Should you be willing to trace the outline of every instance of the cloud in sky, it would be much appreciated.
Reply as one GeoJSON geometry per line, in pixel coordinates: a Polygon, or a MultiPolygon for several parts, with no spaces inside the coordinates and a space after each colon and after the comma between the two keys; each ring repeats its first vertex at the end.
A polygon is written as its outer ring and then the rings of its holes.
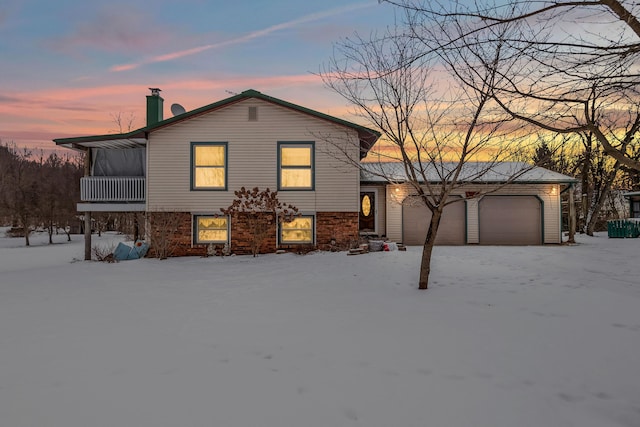
{"type": "Polygon", "coordinates": [[[138,119],[136,126],[144,126],[147,87],[160,87],[165,101],[165,113],[168,117],[171,103],[178,102],[189,110],[206,105],[247,89],[252,89],[326,113],[349,119],[343,100],[325,89],[320,78],[308,72],[327,51],[337,35],[387,24],[389,10],[373,0],[332,0],[311,4],[290,0],[263,3],[189,1],[180,4],[160,1],[149,10],[144,0],[128,0],[124,2],[59,2],[54,4],[47,0],[0,0],[0,30],[9,42],[0,45],[0,57],[12,58],[2,63],[0,89],[0,139],[31,147],[46,148],[52,146],[51,138],[108,133],[114,128],[110,114],[120,112],[133,112],[138,119]],[[132,69],[127,73],[116,73],[118,63],[121,70],[132,69]],[[194,66],[181,67],[187,62],[194,66]]]}
{"type": "MultiPolygon", "coordinates": [[[[51,138],[110,133],[114,126],[110,114],[121,112],[132,112],[137,119],[136,126],[142,127],[145,115],[145,100],[148,85],[144,83],[126,84],[113,83],[94,86],[9,92],[0,94],[0,141],[14,141],[30,148],[46,149],[52,147],[51,138]],[[30,124],[26,130],[24,124],[30,124]]],[[[208,78],[175,79],[155,82],[155,86],[162,88],[166,111],[172,103],[178,102],[190,110],[218,101],[231,95],[227,91],[239,92],[251,88],[325,112],[322,96],[314,96],[314,103],[300,97],[323,84],[317,76],[310,74],[262,76],[237,76],[215,75],[208,78]]]]}
{"type": "MultiPolygon", "coordinates": [[[[90,102],[94,104],[105,99],[117,101],[128,97],[144,99],[147,87],[144,83],[136,84],[128,83],[126,84],[105,84],[94,86],[67,88],[56,88],[44,90],[18,92],[7,94],[0,94],[0,113],[21,109],[27,110],[37,105],[42,108],[61,108],[66,105],[65,109],[74,109],[68,106],[81,102],[90,102]]],[[[157,86],[173,95],[192,91],[198,95],[196,108],[218,99],[203,99],[203,93],[209,93],[215,91],[235,90],[240,91],[248,89],[266,90],[281,87],[322,85],[320,78],[311,74],[301,74],[299,75],[252,76],[232,76],[216,75],[206,79],[182,79],[156,82],[157,86]]]]}
{"type": "Polygon", "coordinates": [[[259,30],[254,31],[236,38],[223,41],[216,43],[203,45],[152,57],[138,62],[116,65],[110,68],[110,71],[119,72],[135,69],[147,64],[170,61],[196,54],[213,49],[217,49],[244,43],[258,38],[263,37],[275,32],[291,28],[307,23],[369,7],[377,5],[375,3],[367,2],[335,8],[325,11],[313,13],[305,16],[259,30]]]}
{"type": "Polygon", "coordinates": [[[170,37],[169,33],[160,26],[148,25],[148,22],[152,17],[148,11],[143,11],[130,6],[123,10],[123,5],[106,5],[99,9],[91,20],[84,20],[74,28],[70,34],[52,42],[52,46],[61,51],[83,47],[112,52],[126,51],[141,52],[147,49],[164,45],[170,37]],[[141,25],[143,21],[146,25],[141,25]]]}

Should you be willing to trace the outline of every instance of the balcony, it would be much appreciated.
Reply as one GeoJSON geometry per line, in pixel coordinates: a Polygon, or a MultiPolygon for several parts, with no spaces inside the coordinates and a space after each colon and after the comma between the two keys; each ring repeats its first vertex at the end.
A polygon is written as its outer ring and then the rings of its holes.
{"type": "Polygon", "coordinates": [[[78,211],[144,211],[145,201],[145,177],[113,177],[91,176],[81,178],[80,186],[82,203],[78,203],[78,211]]]}

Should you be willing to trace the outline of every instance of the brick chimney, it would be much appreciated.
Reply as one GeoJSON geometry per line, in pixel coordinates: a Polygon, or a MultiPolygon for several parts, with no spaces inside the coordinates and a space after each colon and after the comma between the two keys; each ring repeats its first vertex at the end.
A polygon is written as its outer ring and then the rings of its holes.
{"type": "Polygon", "coordinates": [[[163,120],[163,99],[160,95],[161,89],[157,88],[149,88],[152,94],[147,96],[147,126],[153,125],[163,120]]]}

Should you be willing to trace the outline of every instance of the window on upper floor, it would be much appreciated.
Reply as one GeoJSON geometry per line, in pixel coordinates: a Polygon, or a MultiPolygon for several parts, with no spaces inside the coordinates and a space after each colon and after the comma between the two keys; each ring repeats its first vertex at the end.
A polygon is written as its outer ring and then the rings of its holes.
{"type": "Polygon", "coordinates": [[[314,190],[314,142],[278,142],[278,190],[314,190]]]}
{"type": "Polygon", "coordinates": [[[222,216],[194,215],[194,243],[203,244],[215,243],[220,244],[228,243],[229,239],[229,218],[226,216],[222,216]]]}
{"type": "Polygon", "coordinates": [[[633,201],[632,204],[632,218],[640,218],[640,201],[633,201]]]}
{"type": "Polygon", "coordinates": [[[227,190],[227,142],[217,143],[209,143],[191,142],[191,190],[227,190]]]}
{"type": "Polygon", "coordinates": [[[293,219],[293,221],[287,223],[283,222],[279,228],[279,240],[280,244],[313,244],[314,240],[314,216],[310,215],[302,215],[304,216],[299,216],[293,219]]]}

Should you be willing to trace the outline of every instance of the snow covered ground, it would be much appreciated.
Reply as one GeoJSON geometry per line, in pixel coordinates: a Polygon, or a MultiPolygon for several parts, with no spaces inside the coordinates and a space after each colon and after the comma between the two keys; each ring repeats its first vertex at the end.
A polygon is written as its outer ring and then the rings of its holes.
{"type": "MultiPolygon", "coordinates": [[[[436,247],[430,290],[416,290],[420,250],[349,256],[343,253],[214,258],[148,259],[111,264],[79,261],[84,253],[81,235],[66,244],[64,236],[56,236],[56,245],[46,245],[46,236],[33,236],[33,246],[26,248],[22,239],[0,238],[0,427],[174,427],[178,426],[265,427],[365,426],[370,427],[575,427],[640,426],[640,239],[610,239],[600,234],[592,239],[581,235],[577,246],[517,247],[436,247]]],[[[116,244],[119,236],[106,235],[99,245],[116,244]]]]}

